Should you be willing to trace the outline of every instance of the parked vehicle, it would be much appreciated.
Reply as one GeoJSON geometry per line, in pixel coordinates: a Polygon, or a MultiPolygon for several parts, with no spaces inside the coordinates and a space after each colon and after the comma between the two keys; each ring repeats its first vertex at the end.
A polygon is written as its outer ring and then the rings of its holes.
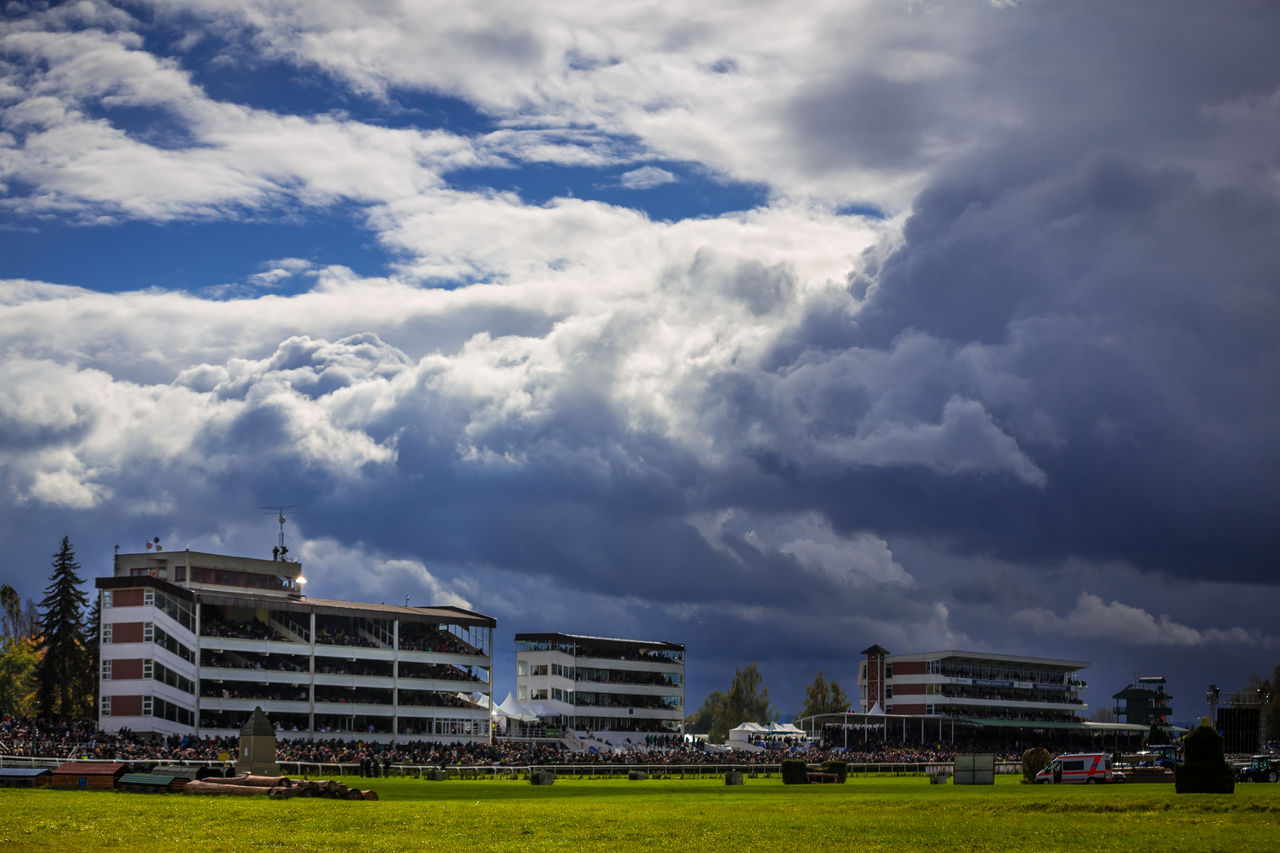
{"type": "Polygon", "coordinates": [[[1087,754],[1066,754],[1055,757],[1048,766],[1037,774],[1035,781],[1039,783],[1066,783],[1089,784],[1111,782],[1114,778],[1111,756],[1104,753],[1089,753],[1087,754]]]}
{"type": "Polygon", "coordinates": [[[1268,755],[1255,755],[1248,766],[1241,768],[1238,773],[1238,782],[1276,782],[1280,775],[1280,760],[1268,755]]]}

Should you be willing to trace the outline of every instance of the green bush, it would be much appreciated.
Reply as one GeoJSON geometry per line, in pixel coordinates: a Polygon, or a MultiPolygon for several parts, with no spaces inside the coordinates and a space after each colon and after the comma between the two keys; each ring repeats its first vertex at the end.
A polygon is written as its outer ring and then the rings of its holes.
{"type": "Polygon", "coordinates": [[[1178,793],[1234,793],[1235,774],[1225,759],[1223,738],[1210,726],[1202,724],[1183,739],[1185,762],[1175,766],[1175,788],[1178,793]]]}
{"type": "Polygon", "coordinates": [[[781,774],[784,785],[803,784],[808,784],[807,776],[808,768],[805,761],[797,759],[788,759],[781,762],[781,774]]]}
{"type": "Polygon", "coordinates": [[[1037,773],[1049,766],[1053,758],[1049,751],[1041,747],[1034,747],[1025,750],[1022,756],[1022,773],[1025,781],[1034,783],[1037,773]]]}
{"type": "Polygon", "coordinates": [[[829,773],[835,773],[838,777],[839,784],[845,784],[848,775],[847,762],[841,761],[834,760],[821,763],[821,768],[822,772],[829,773]]]}

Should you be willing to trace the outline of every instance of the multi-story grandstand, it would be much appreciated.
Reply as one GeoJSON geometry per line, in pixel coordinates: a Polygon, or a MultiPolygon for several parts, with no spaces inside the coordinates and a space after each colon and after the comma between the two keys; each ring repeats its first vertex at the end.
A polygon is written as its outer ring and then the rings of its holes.
{"type": "Polygon", "coordinates": [[[684,707],[684,645],[668,642],[605,638],[557,633],[516,633],[517,700],[538,709],[542,723],[584,733],[628,732],[670,735],[683,733],[684,707]]]}
{"type": "Polygon", "coordinates": [[[1078,723],[1087,707],[1080,694],[1088,685],[1079,677],[1088,662],[1023,656],[950,650],[900,655],[893,655],[876,644],[864,650],[857,674],[863,712],[877,708],[887,714],[918,716],[936,716],[967,720],[980,725],[1078,723]]]}
{"type": "Polygon", "coordinates": [[[262,706],[283,737],[354,737],[376,741],[416,739],[450,742],[490,740],[491,656],[494,618],[455,607],[394,606],[303,597],[301,563],[191,552],[157,550],[134,554],[115,554],[113,576],[95,579],[101,600],[101,653],[99,726],[102,730],[218,736],[235,735],[256,706],[262,706]]]}

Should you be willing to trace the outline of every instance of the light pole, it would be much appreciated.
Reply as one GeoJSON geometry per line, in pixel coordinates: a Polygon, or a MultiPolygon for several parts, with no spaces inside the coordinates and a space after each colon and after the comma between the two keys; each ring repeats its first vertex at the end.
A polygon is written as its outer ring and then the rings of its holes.
{"type": "Polygon", "coordinates": [[[1268,708],[1272,694],[1268,688],[1259,686],[1256,690],[1256,694],[1258,698],[1259,718],[1259,744],[1258,749],[1259,753],[1267,751],[1266,727],[1266,720],[1268,708]]]}

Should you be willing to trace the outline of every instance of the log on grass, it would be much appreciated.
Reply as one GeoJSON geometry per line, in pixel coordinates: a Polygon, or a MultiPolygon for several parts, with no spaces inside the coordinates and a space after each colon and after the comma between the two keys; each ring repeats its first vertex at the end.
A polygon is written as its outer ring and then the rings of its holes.
{"type": "Polygon", "coordinates": [[[233,784],[212,783],[196,780],[188,783],[183,790],[183,794],[190,795],[205,795],[222,794],[236,796],[246,796],[267,795],[272,789],[268,788],[233,784]]]}
{"type": "MultiPolygon", "coordinates": [[[[280,786],[287,787],[293,784],[291,780],[283,776],[266,776],[244,775],[235,777],[235,784],[259,787],[264,787],[271,788],[280,786]]],[[[232,783],[232,779],[222,780],[228,784],[232,783]]]]}

